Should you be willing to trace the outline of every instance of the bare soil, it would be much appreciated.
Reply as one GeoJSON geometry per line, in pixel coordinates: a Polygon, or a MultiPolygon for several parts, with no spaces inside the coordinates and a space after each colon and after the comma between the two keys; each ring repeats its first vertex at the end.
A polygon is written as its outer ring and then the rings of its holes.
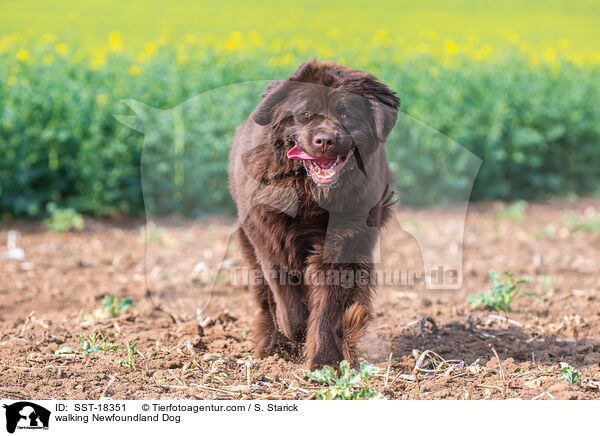
{"type": "MultiPolygon", "coordinates": [[[[309,399],[322,387],[304,379],[305,361],[290,362],[277,355],[261,360],[252,357],[251,323],[255,307],[246,288],[219,282],[196,317],[183,318],[156,308],[168,299],[147,296],[147,284],[154,280],[145,267],[146,251],[140,228],[143,222],[86,220],[85,231],[58,234],[45,230],[40,222],[13,222],[0,229],[0,244],[3,248],[11,229],[22,234],[18,244],[28,255],[24,260],[0,260],[0,397],[14,399],[309,399]],[[78,337],[97,332],[123,348],[119,351],[84,354],[78,337]],[[107,295],[133,298],[134,306],[116,317],[104,319],[96,312],[107,295]],[[127,357],[123,349],[128,342],[134,342],[139,350],[134,368],[118,362],[127,357]],[[55,352],[64,347],[72,347],[77,353],[59,356],[55,352]]],[[[600,233],[569,230],[564,213],[569,211],[582,218],[600,213],[600,200],[586,199],[528,206],[523,222],[498,218],[496,205],[477,205],[469,207],[464,238],[463,287],[457,291],[426,291],[423,285],[385,287],[377,292],[375,318],[361,344],[361,357],[382,368],[370,384],[391,399],[600,399],[600,233]],[[509,269],[515,276],[531,280],[523,289],[541,295],[546,304],[531,296],[517,299],[510,314],[471,308],[465,297],[491,289],[488,271],[509,269]],[[560,363],[565,361],[582,374],[581,386],[568,383],[560,373],[560,363]],[[418,319],[429,314],[439,327],[418,333],[418,319]]],[[[224,256],[229,265],[241,262],[233,244],[227,254],[224,250],[234,229],[233,218],[213,218],[195,221],[172,220],[161,224],[149,244],[175,267],[193,262],[217,273],[224,256]],[[184,247],[196,247],[196,255],[191,257],[184,247]],[[183,239],[188,245],[172,243],[183,239]]],[[[458,212],[429,209],[398,212],[406,226],[392,225],[383,236],[382,254],[396,263],[419,266],[422,251],[413,235],[420,233],[432,235],[440,248],[450,244],[442,230],[448,222],[461,222],[458,212]]]]}

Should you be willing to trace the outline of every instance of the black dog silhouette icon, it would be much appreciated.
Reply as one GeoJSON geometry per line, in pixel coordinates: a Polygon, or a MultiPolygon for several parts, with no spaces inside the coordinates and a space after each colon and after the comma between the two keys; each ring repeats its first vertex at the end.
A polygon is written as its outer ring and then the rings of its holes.
{"type": "Polygon", "coordinates": [[[2,405],[6,410],[6,428],[9,433],[14,433],[17,427],[24,428],[42,428],[47,429],[49,425],[49,421],[51,412],[43,407],[31,402],[21,401],[23,402],[17,402],[10,405],[2,405]]]}

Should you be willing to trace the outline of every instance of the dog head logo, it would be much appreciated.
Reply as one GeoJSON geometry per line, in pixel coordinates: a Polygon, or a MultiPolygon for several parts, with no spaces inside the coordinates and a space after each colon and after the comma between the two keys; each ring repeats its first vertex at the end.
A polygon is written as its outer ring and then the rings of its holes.
{"type": "Polygon", "coordinates": [[[8,433],[14,433],[16,429],[48,429],[51,412],[43,407],[31,402],[21,401],[23,402],[17,402],[10,405],[4,405],[6,417],[6,428],[8,433]]]}

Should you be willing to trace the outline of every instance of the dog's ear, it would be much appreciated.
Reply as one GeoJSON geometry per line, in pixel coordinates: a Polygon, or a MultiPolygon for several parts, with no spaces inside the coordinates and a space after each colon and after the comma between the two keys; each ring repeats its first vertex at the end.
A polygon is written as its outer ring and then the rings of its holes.
{"type": "Polygon", "coordinates": [[[314,83],[318,83],[319,76],[324,74],[324,70],[318,66],[319,64],[316,58],[314,58],[301,64],[294,73],[290,76],[290,80],[304,82],[314,83]]]}
{"type": "Polygon", "coordinates": [[[263,99],[261,103],[257,107],[253,113],[253,118],[256,123],[262,126],[265,126],[271,123],[275,112],[278,106],[288,95],[289,89],[288,82],[283,80],[278,80],[270,83],[267,87],[262,95],[263,99]]]}
{"type": "Polygon", "coordinates": [[[373,78],[368,80],[366,84],[364,84],[366,93],[372,98],[371,103],[374,115],[376,135],[381,142],[385,142],[392,130],[397,120],[398,112],[401,102],[397,95],[386,85],[373,78]]]}
{"type": "Polygon", "coordinates": [[[371,100],[371,106],[373,111],[375,124],[375,132],[378,140],[382,143],[386,141],[392,130],[397,120],[398,114],[398,110],[383,103],[378,100],[371,100]]]}

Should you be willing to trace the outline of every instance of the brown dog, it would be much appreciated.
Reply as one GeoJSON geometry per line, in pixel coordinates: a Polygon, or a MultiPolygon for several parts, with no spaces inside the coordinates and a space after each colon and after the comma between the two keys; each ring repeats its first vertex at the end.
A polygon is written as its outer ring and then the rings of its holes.
{"type": "Polygon", "coordinates": [[[240,244],[250,267],[260,272],[262,279],[251,287],[259,307],[254,327],[256,354],[260,357],[276,352],[298,352],[302,343],[311,368],[338,364],[343,358],[356,365],[356,344],[372,314],[372,287],[373,253],[380,228],[386,220],[392,192],[393,178],[387,162],[384,144],[396,121],[400,102],[395,93],[373,76],[335,63],[311,61],[304,64],[287,80],[271,82],[263,95],[263,99],[250,117],[237,130],[230,157],[230,189],[237,206],[240,219],[240,244]]]}

